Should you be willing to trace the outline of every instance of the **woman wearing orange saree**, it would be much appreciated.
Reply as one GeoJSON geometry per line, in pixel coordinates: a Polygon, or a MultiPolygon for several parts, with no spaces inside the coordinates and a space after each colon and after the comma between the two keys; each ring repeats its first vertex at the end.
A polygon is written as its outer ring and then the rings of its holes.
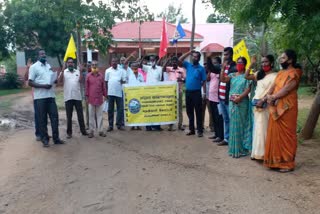
{"type": "Polygon", "coordinates": [[[297,146],[297,137],[296,133],[297,123],[298,108],[297,95],[297,91],[302,73],[301,69],[297,68],[296,62],[297,58],[295,51],[291,50],[286,50],[281,56],[280,60],[281,66],[283,69],[278,73],[274,83],[269,92],[266,98],[268,102],[270,115],[267,134],[264,161],[264,165],[270,168],[277,169],[281,172],[286,172],[293,171],[295,166],[295,158],[297,146]]]}

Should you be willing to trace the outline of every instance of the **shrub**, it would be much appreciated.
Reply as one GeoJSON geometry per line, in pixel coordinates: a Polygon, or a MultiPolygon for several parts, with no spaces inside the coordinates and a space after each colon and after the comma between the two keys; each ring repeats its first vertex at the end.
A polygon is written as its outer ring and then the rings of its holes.
{"type": "Polygon", "coordinates": [[[19,76],[18,74],[9,72],[10,73],[3,74],[5,75],[0,76],[0,88],[3,89],[15,89],[19,88],[23,85],[23,81],[19,76]]]}

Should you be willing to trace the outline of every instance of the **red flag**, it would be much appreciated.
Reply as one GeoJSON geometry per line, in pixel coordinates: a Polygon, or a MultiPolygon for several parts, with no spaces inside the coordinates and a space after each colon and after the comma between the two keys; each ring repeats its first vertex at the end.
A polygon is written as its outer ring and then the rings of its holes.
{"type": "Polygon", "coordinates": [[[166,24],[165,17],[163,17],[162,25],[162,29],[160,45],[159,52],[159,57],[161,58],[167,54],[168,40],[166,24]]]}

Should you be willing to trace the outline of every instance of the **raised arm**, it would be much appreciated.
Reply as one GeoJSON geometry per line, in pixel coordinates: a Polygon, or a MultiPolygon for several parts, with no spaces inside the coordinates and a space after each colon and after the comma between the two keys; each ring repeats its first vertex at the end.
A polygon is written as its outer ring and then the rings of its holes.
{"type": "Polygon", "coordinates": [[[227,65],[227,62],[225,61],[222,66],[220,74],[220,81],[222,82],[226,82],[224,83],[230,82],[231,78],[232,77],[226,76],[225,75],[225,69],[227,65]]]}
{"type": "Polygon", "coordinates": [[[245,79],[250,80],[257,81],[256,76],[257,75],[251,74],[250,75],[251,68],[252,70],[255,66],[256,68],[256,58],[254,55],[251,59],[251,63],[247,70],[245,72],[245,79]]]}
{"type": "Polygon", "coordinates": [[[183,62],[184,61],[186,57],[188,57],[193,50],[190,50],[184,54],[181,56],[180,56],[178,60],[179,62],[178,61],[180,68],[182,66],[183,62]]]}
{"type": "Polygon", "coordinates": [[[138,51],[133,51],[126,59],[124,62],[124,64],[127,64],[131,58],[136,56],[137,52],[138,51]]]}

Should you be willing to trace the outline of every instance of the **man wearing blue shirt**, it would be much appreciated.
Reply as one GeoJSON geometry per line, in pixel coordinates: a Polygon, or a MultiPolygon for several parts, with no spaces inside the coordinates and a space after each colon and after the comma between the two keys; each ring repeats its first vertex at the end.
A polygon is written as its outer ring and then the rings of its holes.
{"type": "Polygon", "coordinates": [[[179,61],[183,66],[186,70],[186,77],[185,81],[186,93],[186,107],[187,113],[189,120],[189,131],[187,134],[188,136],[195,135],[194,116],[194,110],[196,114],[196,121],[197,125],[198,137],[202,137],[203,135],[202,109],[202,100],[201,87],[203,87],[203,91],[206,92],[206,73],[204,67],[199,64],[200,59],[201,57],[201,53],[197,51],[190,51],[179,57],[179,61]],[[192,63],[183,60],[191,54],[192,63]]]}

